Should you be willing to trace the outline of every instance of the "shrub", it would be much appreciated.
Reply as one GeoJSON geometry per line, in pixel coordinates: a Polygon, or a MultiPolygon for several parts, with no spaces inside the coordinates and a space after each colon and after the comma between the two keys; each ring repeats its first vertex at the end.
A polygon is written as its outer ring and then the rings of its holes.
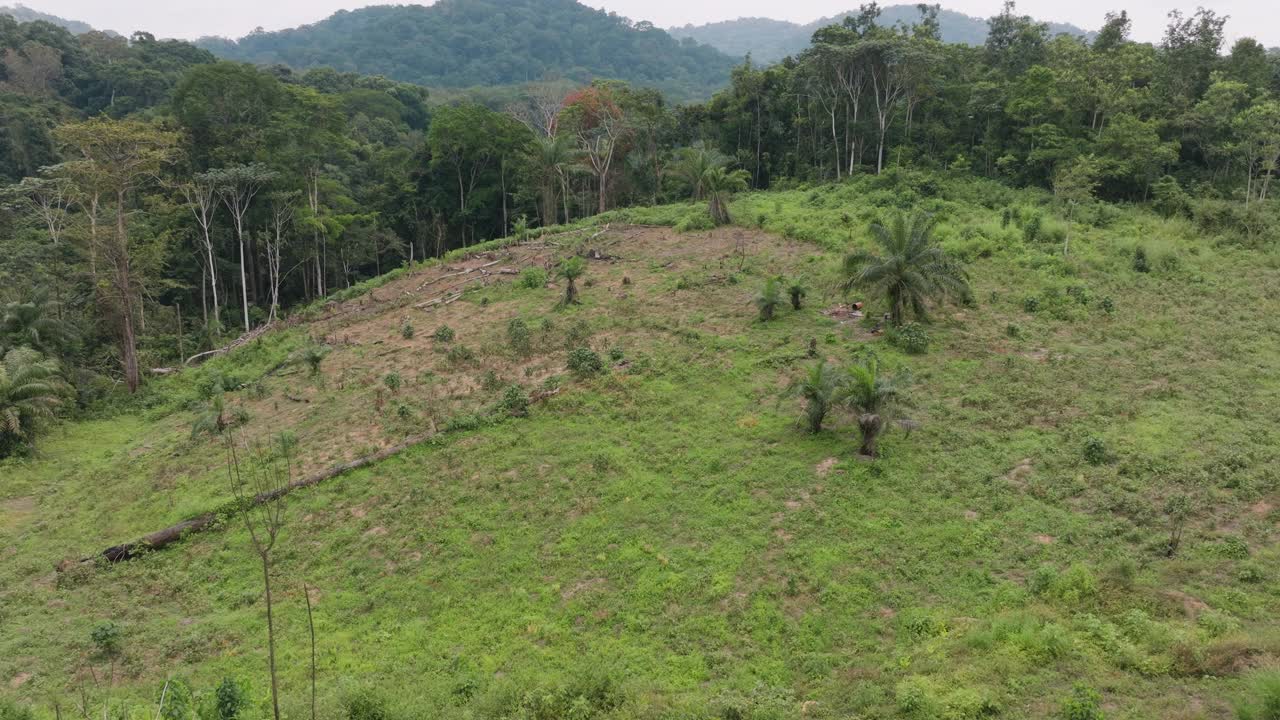
{"type": "Polygon", "coordinates": [[[508,415],[514,417],[524,417],[528,415],[530,401],[526,392],[519,386],[514,384],[507,387],[499,403],[499,408],[508,415]]]}
{"type": "Polygon", "coordinates": [[[0,697],[0,720],[34,720],[34,715],[30,708],[16,704],[13,700],[7,697],[0,697]]]}
{"type": "Polygon", "coordinates": [[[237,720],[248,704],[247,694],[242,686],[234,679],[230,677],[225,677],[215,690],[215,708],[217,720],[237,720]]]}
{"type": "Polygon", "coordinates": [[[464,345],[458,345],[450,348],[446,355],[447,360],[455,365],[459,364],[463,364],[474,360],[474,353],[471,349],[464,345]]]}
{"type": "Polygon", "coordinates": [[[1165,217],[1184,216],[1189,215],[1191,211],[1191,202],[1190,197],[1182,188],[1175,177],[1164,175],[1152,185],[1153,208],[1165,217]]]}
{"type": "Polygon", "coordinates": [[[121,648],[121,632],[119,626],[109,620],[96,626],[90,633],[90,639],[93,646],[95,657],[102,659],[111,658],[119,655],[121,648]]]}
{"type": "Polygon", "coordinates": [[[303,352],[303,360],[308,365],[310,376],[315,376],[319,374],[322,362],[329,352],[329,348],[322,345],[312,344],[305,348],[303,352]]]}
{"type": "Polygon", "coordinates": [[[191,689],[181,678],[174,678],[168,681],[167,686],[161,691],[164,697],[164,701],[159,710],[159,717],[165,720],[192,720],[195,711],[191,689]]]}
{"type": "Polygon", "coordinates": [[[585,346],[592,336],[590,325],[584,320],[580,318],[572,323],[566,332],[566,347],[570,349],[577,348],[585,346]]]}
{"type": "Polygon", "coordinates": [[[1280,672],[1272,670],[1255,675],[1251,684],[1251,698],[1237,707],[1237,715],[1240,720],[1280,720],[1280,672]]]}
{"type": "Polygon", "coordinates": [[[801,310],[803,305],[803,301],[807,295],[807,289],[801,281],[797,280],[788,285],[787,292],[793,309],[797,311],[801,310]]]}
{"type": "Polygon", "coordinates": [[[1090,436],[1085,442],[1083,450],[1084,459],[1091,465],[1101,465],[1105,463],[1107,459],[1107,450],[1104,442],[1101,438],[1094,436],[1090,436]]]}
{"type": "Polygon", "coordinates": [[[398,392],[402,385],[402,378],[398,372],[393,371],[384,376],[383,381],[388,390],[394,394],[398,392]]]}
{"type": "Polygon", "coordinates": [[[526,357],[532,353],[532,334],[527,324],[522,318],[516,317],[509,322],[507,328],[507,335],[508,343],[512,350],[517,356],[526,357]]]}
{"type": "Polygon", "coordinates": [[[502,380],[493,369],[487,369],[482,375],[480,380],[482,389],[492,392],[497,390],[502,384],[502,380]]]}
{"type": "Polygon", "coordinates": [[[1077,607],[1091,602],[1097,597],[1099,589],[1096,577],[1088,568],[1082,565],[1077,564],[1071,566],[1068,570],[1058,575],[1052,582],[1049,588],[1049,593],[1058,600],[1071,607],[1077,607]]]}
{"type": "Polygon", "coordinates": [[[1023,301],[1023,308],[1028,313],[1036,313],[1040,307],[1040,299],[1036,296],[1028,296],[1023,301]]]}
{"type": "Polygon", "coordinates": [[[1140,245],[1135,248],[1134,252],[1132,265],[1135,272],[1142,273],[1150,273],[1150,265],[1146,251],[1144,247],[1140,245]]]}
{"type": "Polygon", "coordinates": [[[1105,716],[1101,707],[1101,698],[1098,692],[1083,684],[1076,684],[1071,694],[1063,703],[1057,716],[1063,720],[1103,720],[1105,716]]]}
{"type": "Polygon", "coordinates": [[[545,287],[548,281],[548,275],[546,271],[541,268],[534,267],[530,267],[523,270],[519,275],[516,282],[516,286],[523,289],[540,289],[545,287]]]}
{"type": "Polygon", "coordinates": [[[1043,224],[1043,217],[1037,213],[1030,216],[1023,225],[1024,240],[1028,243],[1034,243],[1041,239],[1043,224]]]}
{"type": "Polygon", "coordinates": [[[927,332],[920,324],[912,322],[899,327],[890,328],[887,338],[891,344],[910,354],[924,354],[928,349],[931,339],[927,332]]]}
{"type": "Polygon", "coordinates": [[[346,720],[387,720],[388,714],[385,701],[381,696],[377,695],[367,688],[362,688],[344,696],[342,704],[346,720]]]}
{"type": "Polygon", "coordinates": [[[442,325],[434,331],[432,338],[439,342],[450,342],[454,340],[456,336],[454,330],[447,325],[442,325]]]}
{"type": "Polygon", "coordinates": [[[597,374],[603,371],[604,363],[597,353],[587,347],[581,347],[569,352],[567,363],[570,370],[581,376],[597,374]]]}
{"type": "Polygon", "coordinates": [[[1074,285],[1067,288],[1066,294],[1081,305],[1088,305],[1090,301],[1090,295],[1087,287],[1082,285],[1074,285]]]}
{"type": "Polygon", "coordinates": [[[1109,315],[1114,313],[1115,309],[1115,304],[1113,300],[1110,296],[1104,296],[1101,300],[1099,305],[1103,312],[1109,315]]]}
{"type": "Polygon", "coordinates": [[[1013,339],[1021,339],[1023,336],[1023,332],[1022,327],[1014,323],[1007,324],[1006,331],[1005,330],[1007,336],[1013,339]]]}
{"type": "Polygon", "coordinates": [[[400,333],[403,339],[409,340],[413,338],[415,334],[415,329],[414,327],[408,318],[403,318],[400,328],[400,333]]]}
{"type": "Polygon", "coordinates": [[[619,347],[614,346],[609,349],[608,354],[610,361],[614,363],[622,362],[625,358],[625,352],[619,347]]]}

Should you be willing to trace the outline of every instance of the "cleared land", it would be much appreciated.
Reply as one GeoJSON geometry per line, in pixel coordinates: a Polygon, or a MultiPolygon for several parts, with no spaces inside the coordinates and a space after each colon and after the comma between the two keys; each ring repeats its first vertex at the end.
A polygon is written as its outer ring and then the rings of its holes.
{"type": "Polygon", "coordinates": [[[580,716],[740,713],[740,717],[1052,717],[1078,681],[1100,691],[1109,717],[1223,718],[1255,674],[1280,660],[1277,506],[1280,500],[1280,255],[1197,234],[1188,224],[1128,210],[1072,228],[1071,253],[1000,222],[1002,206],[1039,214],[1040,196],[1010,193],[989,208],[959,189],[882,185],[889,179],[740,198],[734,217],[753,226],[681,233],[622,221],[679,223],[692,212],[678,207],[604,219],[614,224],[404,274],[360,297],[302,314],[298,323],[207,367],[157,381],[164,402],[145,414],[63,425],[32,460],[0,465],[0,679],[51,715],[53,697],[68,705],[88,680],[89,632],[108,618],[122,627],[124,653],[114,694],[146,702],[172,673],[207,691],[226,675],[250,679],[259,711],[266,688],[260,575],[237,522],[131,563],[54,572],[55,565],[224,504],[230,498],[218,443],[190,436],[202,384],[231,377],[230,406],[247,411],[244,437],[293,432],[303,475],[436,428],[442,435],[393,459],[291,496],[279,563],[282,681],[288,716],[305,715],[308,647],[301,583],[314,587],[322,714],[333,717],[362,685],[403,715],[558,716],[580,696],[580,716]],[[928,354],[908,357],[860,324],[828,316],[840,250],[863,241],[865,220],[914,204],[940,213],[943,245],[970,261],[976,304],[938,314],[928,354]],[[855,459],[854,424],[839,416],[816,437],[797,428],[798,406],[779,392],[807,367],[810,337],[823,357],[842,364],[871,348],[893,369],[911,368],[914,432],[890,431],[879,462],[855,459]],[[561,287],[521,288],[505,270],[548,266],[568,252],[590,250],[607,259],[589,260],[581,307],[556,309],[561,287]],[[805,277],[812,288],[806,308],[760,324],[751,301],[766,276],[805,277]],[[466,418],[495,404],[511,382],[545,395],[528,417],[470,429],[466,418]],[[607,359],[608,374],[583,380],[565,372],[566,349],[587,344],[607,359]],[[1165,506],[1178,493],[1192,506],[1178,554],[1161,551],[1175,525],[1165,506]],[[298,356],[313,342],[332,348],[314,378],[298,356]],[[532,332],[530,351],[513,350],[507,327],[518,316],[532,332]],[[479,275],[456,301],[423,306],[460,279],[479,275]],[[1106,448],[1105,463],[1086,463],[1082,448],[1094,437],[1106,448]],[[1131,268],[1137,243],[1153,256],[1149,274],[1131,268]],[[449,343],[433,337],[442,324],[457,332],[449,343]]]}

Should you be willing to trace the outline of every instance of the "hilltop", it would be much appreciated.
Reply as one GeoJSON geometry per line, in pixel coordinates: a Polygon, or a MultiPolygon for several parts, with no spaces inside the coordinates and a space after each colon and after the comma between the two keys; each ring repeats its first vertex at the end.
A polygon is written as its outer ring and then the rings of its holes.
{"type": "Polygon", "coordinates": [[[316,613],[320,704],[327,716],[540,717],[1055,717],[1068,702],[1119,717],[1223,717],[1279,657],[1275,455],[1280,447],[1280,256],[1145,210],[1101,205],[1069,224],[1039,190],[1014,191],[992,182],[895,171],[840,183],[742,195],[730,208],[739,224],[707,231],[701,205],[622,210],[523,240],[500,241],[384,276],[310,308],[228,356],[154,380],[146,412],[63,424],[32,459],[4,463],[0,518],[6,632],[0,635],[0,679],[30,702],[83,687],[94,702],[107,691],[88,682],[93,630],[110,620],[118,633],[116,704],[153,702],[167,676],[184,675],[211,702],[211,689],[226,675],[251,682],[250,717],[265,715],[261,578],[236,519],[127,564],[76,564],[77,558],[231,501],[218,441],[191,431],[219,391],[242,439],[264,441],[284,430],[296,438],[296,477],[424,437],[390,458],[290,495],[277,570],[277,618],[286,716],[306,714],[308,633],[303,584],[316,613]],[[936,212],[938,240],[968,267],[974,302],[938,312],[924,354],[911,354],[852,316],[836,286],[843,252],[869,246],[864,226],[904,206],[936,212]],[[805,434],[785,388],[821,359],[840,367],[872,354],[906,386],[913,424],[889,431],[879,461],[858,458],[855,419],[838,412],[821,434],[805,434]],[[802,279],[811,290],[804,306],[762,323],[751,301],[773,275],[802,279]],[[587,258],[580,307],[557,308],[564,281],[541,273],[574,253],[587,258]],[[592,348],[604,371],[570,371],[570,350],[592,348]],[[510,411],[511,386],[533,403],[526,418],[510,411]],[[1186,498],[1185,514],[1168,509],[1173,496],[1186,498]],[[1134,267],[1139,244],[1150,264],[1134,267]]]}
{"type": "MultiPolygon", "coordinates": [[[[756,17],[669,28],[669,32],[676,38],[688,39],[714,47],[731,56],[741,58],[749,53],[756,62],[769,63],[800,52],[807,48],[814,32],[825,26],[842,22],[845,17],[857,15],[856,9],[803,24],[756,17]]],[[[938,15],[942,41],[950,43],[981,45],[985,42],[988,32],[987,20],[942,8],[938,15]]],[[[882,8],[877,24],[888,27],[900,24],[908,26],[919,21],[919,12],[916,5],[891,5],[882,8]]],[[[1089,36],[1089,32],[1070,24],[1049,22],[1048,26],[1051,36],[1062,33],[1078,36],[1089,36]]]]}
{"type": "Polygon", "coordinates": [[[451,88],[519,84],[558,77],[586,83],[594,78],[617,79],[659,88],[677,99],[704,99],[725,84],[735,60],[708,46],[678,41],[659,28],[590,8],[573,0],[445,0],[431,5],[378,6],[339,12],[320,22],[281,32],[258,32],[235,41],[208,37],[197,43],[224,58],[267,65],[277,63],[300,69],[325,66],[430,86],[451,88]]]}

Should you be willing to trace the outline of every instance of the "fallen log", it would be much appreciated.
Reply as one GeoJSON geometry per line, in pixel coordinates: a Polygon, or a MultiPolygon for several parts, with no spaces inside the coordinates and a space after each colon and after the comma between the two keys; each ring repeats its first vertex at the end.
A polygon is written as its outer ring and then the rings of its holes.
{"type": "MultiPolygon", "coordinates": [[[[109,547],[93,556],[82,558],[80,564],[93,563],[103,559],[110,563],[115,563],[129,560],[148,552],[164,548],[179,541],[186,536],[206,530],[220,519],[220,512],[209,512],[146,535],[133,541],[109,547]]],[[[257,495],[250,501],[257,506],[282,497],[296,490],[313,486],[350,472],[387,459],[431,438],[432,433],[414,437],[402,443],[361,458],[332,467],[303,479],[291,483],[275,491],[257,495]]],[[[76,563],[68,562],[59,565],[57,569],[62,570],[76,563]]]]}
{"type": "Polygon", "coordinates": [[[273,327],[273,323],[268,323],[245,334],[239,337],[223,347],[197,354],[190,357],[186,360],[184,364],[189,365],[199,361],[224,354],[255,340],[260,337],[273,327]]]}

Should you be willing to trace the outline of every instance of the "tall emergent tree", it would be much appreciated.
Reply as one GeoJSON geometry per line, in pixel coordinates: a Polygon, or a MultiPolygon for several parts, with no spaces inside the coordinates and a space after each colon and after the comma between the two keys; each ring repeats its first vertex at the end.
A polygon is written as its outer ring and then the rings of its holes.
{"type": "Polygon", "coordinates": [[[103,244],[102,253],[111,270],[108,291],[105,298],[117,324],[123,369],[127,386],[131,392],[136,391],[141,383],[137,352],[137,326],[140,310],[140,289],[131,264],[131,240],[129,230],[129,210],[136,191],[142,186],[155,180],[163,167],[172,159],[178,140],[177,134],[139,120],[118,120],[101,117],[61,126],[54,132],[60,143],[83,159],[82,172],[72,178],[88,186],[101,182],[114,197],[115,230],[110,243],[103,244]]]}

